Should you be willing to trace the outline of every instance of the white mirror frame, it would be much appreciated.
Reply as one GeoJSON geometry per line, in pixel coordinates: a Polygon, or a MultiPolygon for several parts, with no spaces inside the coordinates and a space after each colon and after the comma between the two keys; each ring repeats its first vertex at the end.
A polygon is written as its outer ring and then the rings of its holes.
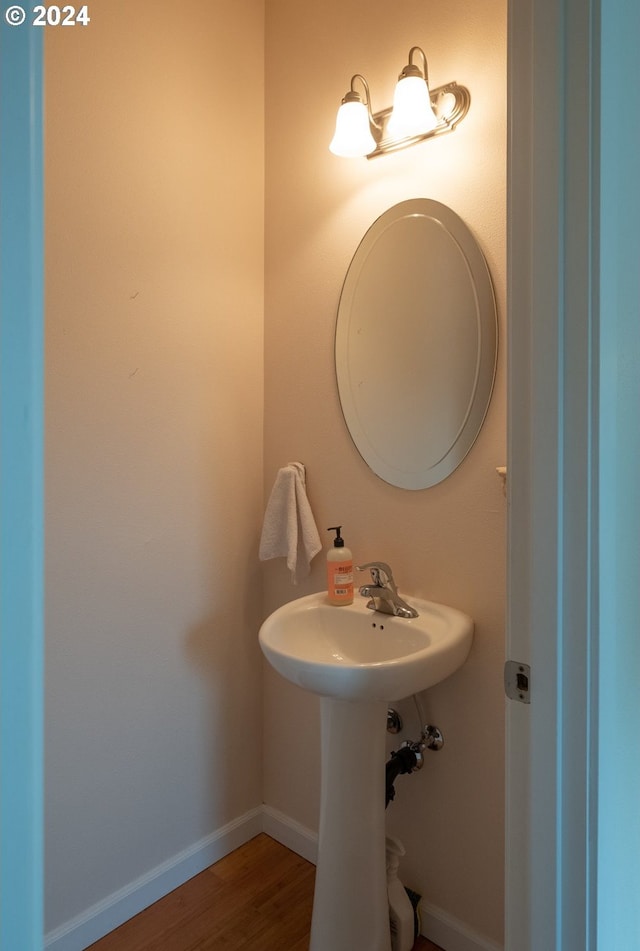
{"type": "Polygon", "coordinates": [[[336,325],[335,362],[338,389],[344,418],[357,449],[372,471],[391,485],[414,490],[431,487],[449,476],[465,458],[481,429],[491,399],[497,356],[497,318],[495,298],[487,264],[476,240],[462,219],[446,206],[430,199],[412,199],[395,205],[380,216],[364,235],[349,267],[341,294],[336,325]]]}

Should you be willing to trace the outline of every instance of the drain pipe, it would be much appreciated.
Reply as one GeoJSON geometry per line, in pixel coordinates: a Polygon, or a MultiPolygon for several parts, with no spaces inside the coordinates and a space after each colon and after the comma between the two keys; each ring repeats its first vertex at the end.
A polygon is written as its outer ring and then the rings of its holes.
{"type": "Polygon", "coordinates": [[[408,745],[404,745],[396,752],[392,752],[391,757],[386,764],[385,770],[386,776],[386,792],[385,809],[391,801],[395,798],[395,793],[394,782],[398,775],[410,773],[419,768],[418,763],[418,757],[415,751],[408,745]]]}
{"type": "MultiPolygon", "coordinates": [[[[422,768],[424,764],[423,754],[425,749],[438,752],[444,744],[444,738],[442,732],[437,727],[428,724],[421,729],[420,741],[404,741],[398,751],[392,751],[391,756],[385,767],[385,786],[386,790],[385,809],[395,797],[394,782],[398,775],[411,773],[422,768]]],[[[402,728],[402,721],[398,713],[390,707],[387,714],[387,731],[393,733],[398,733],[402,728]]],[[[414,700],[419,716],[421,712],[417,698],[414,694],[414,700]]]]}

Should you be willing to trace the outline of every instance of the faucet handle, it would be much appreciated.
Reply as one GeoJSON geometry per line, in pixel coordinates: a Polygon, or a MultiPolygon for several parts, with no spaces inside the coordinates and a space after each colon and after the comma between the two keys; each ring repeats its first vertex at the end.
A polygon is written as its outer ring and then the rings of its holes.
{"type": "Polygon", "coordinates": [[[380,587],[389,586],[392,590],[397,591],[391,567],[386,562],[375,561],[355,567],[359,571],[370,569],[372,581],[376,585],[380,587]]]}

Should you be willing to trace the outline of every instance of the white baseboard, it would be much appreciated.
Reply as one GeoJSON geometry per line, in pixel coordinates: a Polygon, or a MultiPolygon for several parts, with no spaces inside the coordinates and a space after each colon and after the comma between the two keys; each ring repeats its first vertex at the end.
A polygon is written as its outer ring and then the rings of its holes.
{"type": "Polygon", "coordinates": [[[447,951],[503,951],[503,946],[474,931],[465,924],[441,909],[423,900],[420,903],[421,934],[447,951]]]}
{"type": "Polygon", "coordinates": [[[170,859],[88,909],[81,914],[45,936],[45,951],[81,951],[138,913],[255,836],[262,831],[262,807],[256,807],[170,859]]]}
{"type": "Polygon", "coordinates": [[[263,831],[274,839],[314,864],[317,864],[317,848],[318,838],[317,834],[279,811],[265,804],[263,808],[263,831]]]}
{"type": "MultiPolygon", "coordinates": [[[[81,951],[135,915],[261,832],[265,833],[315,865],[317,857],[317,834],[274,808],[264,805],[251,810],[88,909],[80,915],[45,936],[45,951],[81,951]]],[[[454,917],[423,900],[420,905],[421,917],[421,934],[448,951],[504,951],[501,946],[474,931],[454,917]]]]}

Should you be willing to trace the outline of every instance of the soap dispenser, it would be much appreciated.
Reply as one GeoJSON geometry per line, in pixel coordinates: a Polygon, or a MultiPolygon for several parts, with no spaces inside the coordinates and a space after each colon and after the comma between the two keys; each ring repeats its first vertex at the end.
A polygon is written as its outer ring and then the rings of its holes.
{"type": "Polygon", "coordinates": [[[335,526],[326,530],[337,532],[332,546],[327,553],[327,586],[329,602],[333,605],[338,606],[352,604],[354,595],[353,576],[353,563],[351,551],[345,547],[341,532],[342,526],[335,526]]]}

